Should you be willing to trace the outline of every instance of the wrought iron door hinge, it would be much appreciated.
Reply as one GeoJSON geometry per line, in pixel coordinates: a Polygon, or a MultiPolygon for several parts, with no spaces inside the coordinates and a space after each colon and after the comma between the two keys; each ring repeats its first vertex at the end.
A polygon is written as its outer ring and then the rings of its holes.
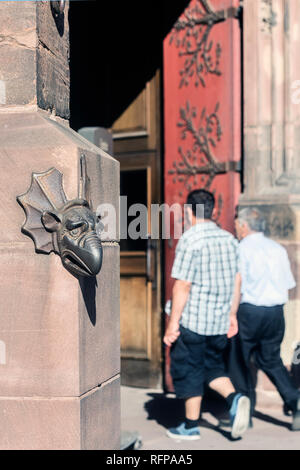
{"type": "Polygon", "coordinates": [[[228,19],[232,18],[239,19],[241,14],[242,8],[243,7],[231,7],[226,9],[217,11],[212,13],[210,13],[202,17],[201,20],[198,20],[198,23],[209,25],[212,25],[221,22],[225,21],[228,19]]]}

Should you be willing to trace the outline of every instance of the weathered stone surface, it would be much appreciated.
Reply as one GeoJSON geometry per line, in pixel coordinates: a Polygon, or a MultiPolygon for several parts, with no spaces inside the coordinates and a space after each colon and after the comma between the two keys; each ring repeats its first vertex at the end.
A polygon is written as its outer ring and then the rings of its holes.
{"type": "Polygon", "coordinates": [[[299,100],[299,61],[297,60],[300,42],[300,37],[298,31],[298,20],[300,9],[300,3],[296,0],[291,0],[287,2],[272,2],[245,0],[243,7],[244,60],[243,64],[244,74],[244,114],[245,186],[244,190],[247,197],[257,199],[268,195],[276,199],[292,194],[299,199],[300,189],[300,175],[298,162],[299,146],[299,121],[300,115],[299,100]]]}
{"type": "Polygon", "coordinates": [[[0,2],[0,15],[2,22],[0,38],[0,106],[37,104],[41,109],[50,110],[64,119],[68,119],[70,115],[69,108],[70,83],[69,60],[69,36],[68,13],[68,2],[66,2],[65,13],[58,18],[54,17],[49,1],[26,1],[24,2],[0,2]]]}
{"type": "MultiPolygon", "coordinates": [[[[95,158],[91,152],[85,150],[84,153],[86,155],[87,163],[90,169],[91,189],[93,193],[93,208],[102,218],[102,228],[101,239],[104,241],[119,241],[119,218],[117,214],[119,213],[119,195],[116,191],[116,187],[119,188],[120,170],[119,165],[115,160],[109,159],[95,158]],[[108,217],[108,209],[113,218],[108,217]],[[103,191],[102,187],[106,187],[106,191],[103,191]],[[106,225],[110,223],[109,227],[106,225]]],[[[108,155],[99,149],[100,155],[108,155]]]]}
{"type": "Polygon", "coordinates": [[[0,330],[0,339],[6,346],[6,363],[0,366],[0,396],[79,396],[79,348],[78,285],[77,280],[71,276],[62,268],[60,260],[56,255],[46,256],[36,255],[31,247],[26,244],[12,244],[1,244],[0,257],[1,272],[3,276],[0,289],[1,303],[0,330]]]}
{"type": "Polygon", "coordinates": [[[80,410],[79,399],[75,398],[63,398],[59,399],[47,398],[6,398],[0,397],[0,419],[2,430],[0,437],[0,450],[80,450],[80,410]]]}
{"type": "Polygon", "coordinates": [[[21,5],[18,1],[1,1],[0,7],[1,17],[1,35],[10,36],[14,36],[22,31],[28,31],[35,27],[36,23],[36,7],[35,2],[31,1],[23,1],[21,5]]]}
{"type": "Polygon", "coordinates": [[[0,263],[2,280],[0,287],[1,306],[0,329],[0,340],[6,344],[7,364],[0,364],[0,396],[78,396],[119,373],[119,246],[104,246],[104,256],[103,265],[94,288],[94,298],[90,295],[92,288],[83,281],[82,285],[63,268],[59,257],[55,254],[47,255],[36,254],[32,240],[20,232],[25,219],[24,212],[17,203],[16,196],[26,192],[30,185],[32,171],[43,172],[54,166],[63,173],[63,184],[68,199],[75,198],[78,190],[79,158],[83,151],[87,157],[87,171],[91,178],[91,196],[95,207],[104,200],[118,206],[118,179],[119,163],[70,129],[50,119],[45,112],[40,112],[0,115],[0,130],[1,134],[0,157],[2,171],[0,175],[2,222],[0,229],[0,263]]]}
{"type": "Polygon", "coordinates": [[[91,450],[118,449],[120,445],[120,399],[119,395],[120,391],[119,378],[91,391],[82,397],[52,398],[6,398],[0,397],[0,420],[1,424],[0,443],[0,450],[91,450]]]}
{"type": "Polygon", "coordinates": [[[65,2],[64,12],[58,16],[54,14],[49,1],[38,1],[36,9],[37,13],[37,32],[39,41],[56,57],[69,58],[69,26],[68,24],[69,2],[65,2]]]}
{"type": "Polygon", "coordinates": [[[97,449],[106,450],[119,449],[120,447],[120,379],[116,379],[93,391],[82,397],[80,401],[81,421],[81,450],[93,450],[97,449]]]}
{"type": "Polygon", "coordinates": [[[1,86],[0,101],[0,106],[36,104],[36,54],[35,49],[24,48],[9,44],[0,42],[0,82],[1,86]]]}
{"type": "Polygon", "coordinates": [[[59,257],[55,255],[48,256],[35,254],[31,245],[13,244],[0,248],[0,259],[3,276],[0,292],[1,298],[0,337],[6,348],[6,363],[0,365],[0,396],[77,396],[97,386],[120,372],[119,333],[119,246],[104,246],[103,265],[95,285],[93,279],[83,279],[80,284],[62,267],[59,257]]]}
{"type": "Polygon", "coordinates": [[[68,62],[64,60],[64,58],[54,56],[51,51],[50,51],[39,43],[37,51],[37,66],[38,70],[37,81],[37,103],[39,108],[52,111],[57,115],[66,119],[69,119],[70,115],[69,106],[69,96],[70,90],[68,62]]]}
{"type": "Polygon", "coordinates": [[[53,13],[49,1],[37,2],[37,37],[38,41],[37,56],[37,98],[38,106],[42,109],[48,109],[55,110],[55,114],[66,119],[70,118],[69,105],[70,83],[69,60],[69,35],[68,12],[68,2],[66,2],[64,13],[56,18],[53,13]]]}
{"type": "Polygon", "coordinates": [[[299,309],[300,305],[300,299],[291,299],[284,308],[285,316],[285,325],[286,325],[284,338],[281,349],[281,355],[284,363],[288,366],[292,364],[294,356],[295,347],[300,337],[300,313],[299,309]]]}
{"type": "Polygon", "coordinates": [[[119,321],[120,312],[119,297],[119,278],[120,274],[119,263],[119,246],[103,246],[103,266],[95,284],[93,279],[86,278],[80,283],[79,300],[80,322],[79,331],[80,343],[79,348],[80,374],[80,394],[95,387],[110,377],[117,375],[120,371],[120,355],[119,346],[120,342],[119,321]]]}

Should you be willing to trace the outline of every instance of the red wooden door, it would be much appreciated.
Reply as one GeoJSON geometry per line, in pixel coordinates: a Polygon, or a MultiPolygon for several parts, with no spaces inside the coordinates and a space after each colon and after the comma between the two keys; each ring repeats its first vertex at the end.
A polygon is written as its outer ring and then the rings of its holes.
{"type": "MultiPolygon", "coordinates": [[[[193,189],[204,188],[214,192],[216,197],[218,213],[217,221],[222,228],[233,231],[235,210],[240,192],[241,126],[241,34],[239,16],[239,0],[191,0],[183,14],[179,17],[172,30],[164,41],[164,101],[165,157],[164,180],[165,202],[171,205],[175,203],[185,204],[187,194],[193,189]]],[[[166,300],[170,299],[173,282],[170,276],[177,240],[171,238],[165,242],[165,270],[166,300]]],[[[169,351],[166,350],[165,384],[168,391],[173,389],[169,370],[170,364],[169,351]]],[[[181,224],[180,217],[174,220],[174,224],[181,224]]]]}

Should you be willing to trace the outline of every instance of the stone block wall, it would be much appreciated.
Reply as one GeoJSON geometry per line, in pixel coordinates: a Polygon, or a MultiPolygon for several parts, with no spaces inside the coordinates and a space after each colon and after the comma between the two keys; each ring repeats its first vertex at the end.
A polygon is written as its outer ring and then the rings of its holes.
{"type": "MultiPolygon", "coordinates": [[[[265,215],[267,222],[266,234],[280,243],[287,249],[296,281],[298,286],[290,292],[290,300],[285,307],[286,332],[282,347],[282,357],[285,364],[290,368],[293,358],[295,345],[300,339],[300,256],[300,172],[299,168],[300,136],[300,106],[294,98],[295,85],[300,78],[300,67],[298,58],[300,43],[299,27],[300,3],[296,0],[283,1],[278,0],[243,0],[244,18],[244,191],[240,199],[240,206],[253,206],[259,208],[265,215]]],[[[258,380],[258,388],[262,390],[274,389],[264,378],[258,380]]]]}
{"type": "Polygon", "coordinates": [[[0,269],[1,273],[0,294],[1,305],[0,326],[0,449],[118,449],[120,445],[120,364],[119,341],[119,249],[118,238],[103,241],[103,267],[96,278],[77,279],[65,270],[58,255],[36,254],[32,240],[20,231],[26,217],[15,199],[29,189],[32,172],[41,173],[55,166],[63,175],[64,190],[69,200],[78,196],[80,156],[84,153],[91,182],[91,197],[94,211],[102,203],[110,203],[115,207],[118,220],[119,200],[119,163],[110,156],[69,128],[69,64],[68,1],[63,15],[56,17],[49,1],[2,1],[0,7],[2,24],[0,40],[0,182],[2,223],[0,229],[0,269]]]}

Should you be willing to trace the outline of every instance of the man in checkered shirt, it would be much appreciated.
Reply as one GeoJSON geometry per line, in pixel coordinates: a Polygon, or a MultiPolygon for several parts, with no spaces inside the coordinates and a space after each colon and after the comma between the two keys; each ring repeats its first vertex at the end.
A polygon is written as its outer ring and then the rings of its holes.
{"type": "Polygon", "coordinates": [[[171,373],[177,397],[185,400],[185,421],[178,426],[167,431],[169,437],[177,439],[193,440],[201,438],[198,426],[202,398],[205,384],[222,395],[228,403],[232,429],[231,433],[234,438],[241,437],[249,426],[250,402],[248,397],[236,392],[225,370],[224,354],[228,338],[234,336],[238,330],[236,313],[238,309],[240,293],[240,282],[238,252],[238,241],[229,233],[219,228],[212,220],[215,214],[215,202],[213,194],[204,190],[196,190],[189,194],[187,201],[187,210],[193,226],[184,233],[177,245],[175,259],[171,276],[176,279],[172,294],[172,310],[163,342],[171,348],[171,373]],[[202,218],[198,217],[199,208],[202,208],[202,218]]]}

